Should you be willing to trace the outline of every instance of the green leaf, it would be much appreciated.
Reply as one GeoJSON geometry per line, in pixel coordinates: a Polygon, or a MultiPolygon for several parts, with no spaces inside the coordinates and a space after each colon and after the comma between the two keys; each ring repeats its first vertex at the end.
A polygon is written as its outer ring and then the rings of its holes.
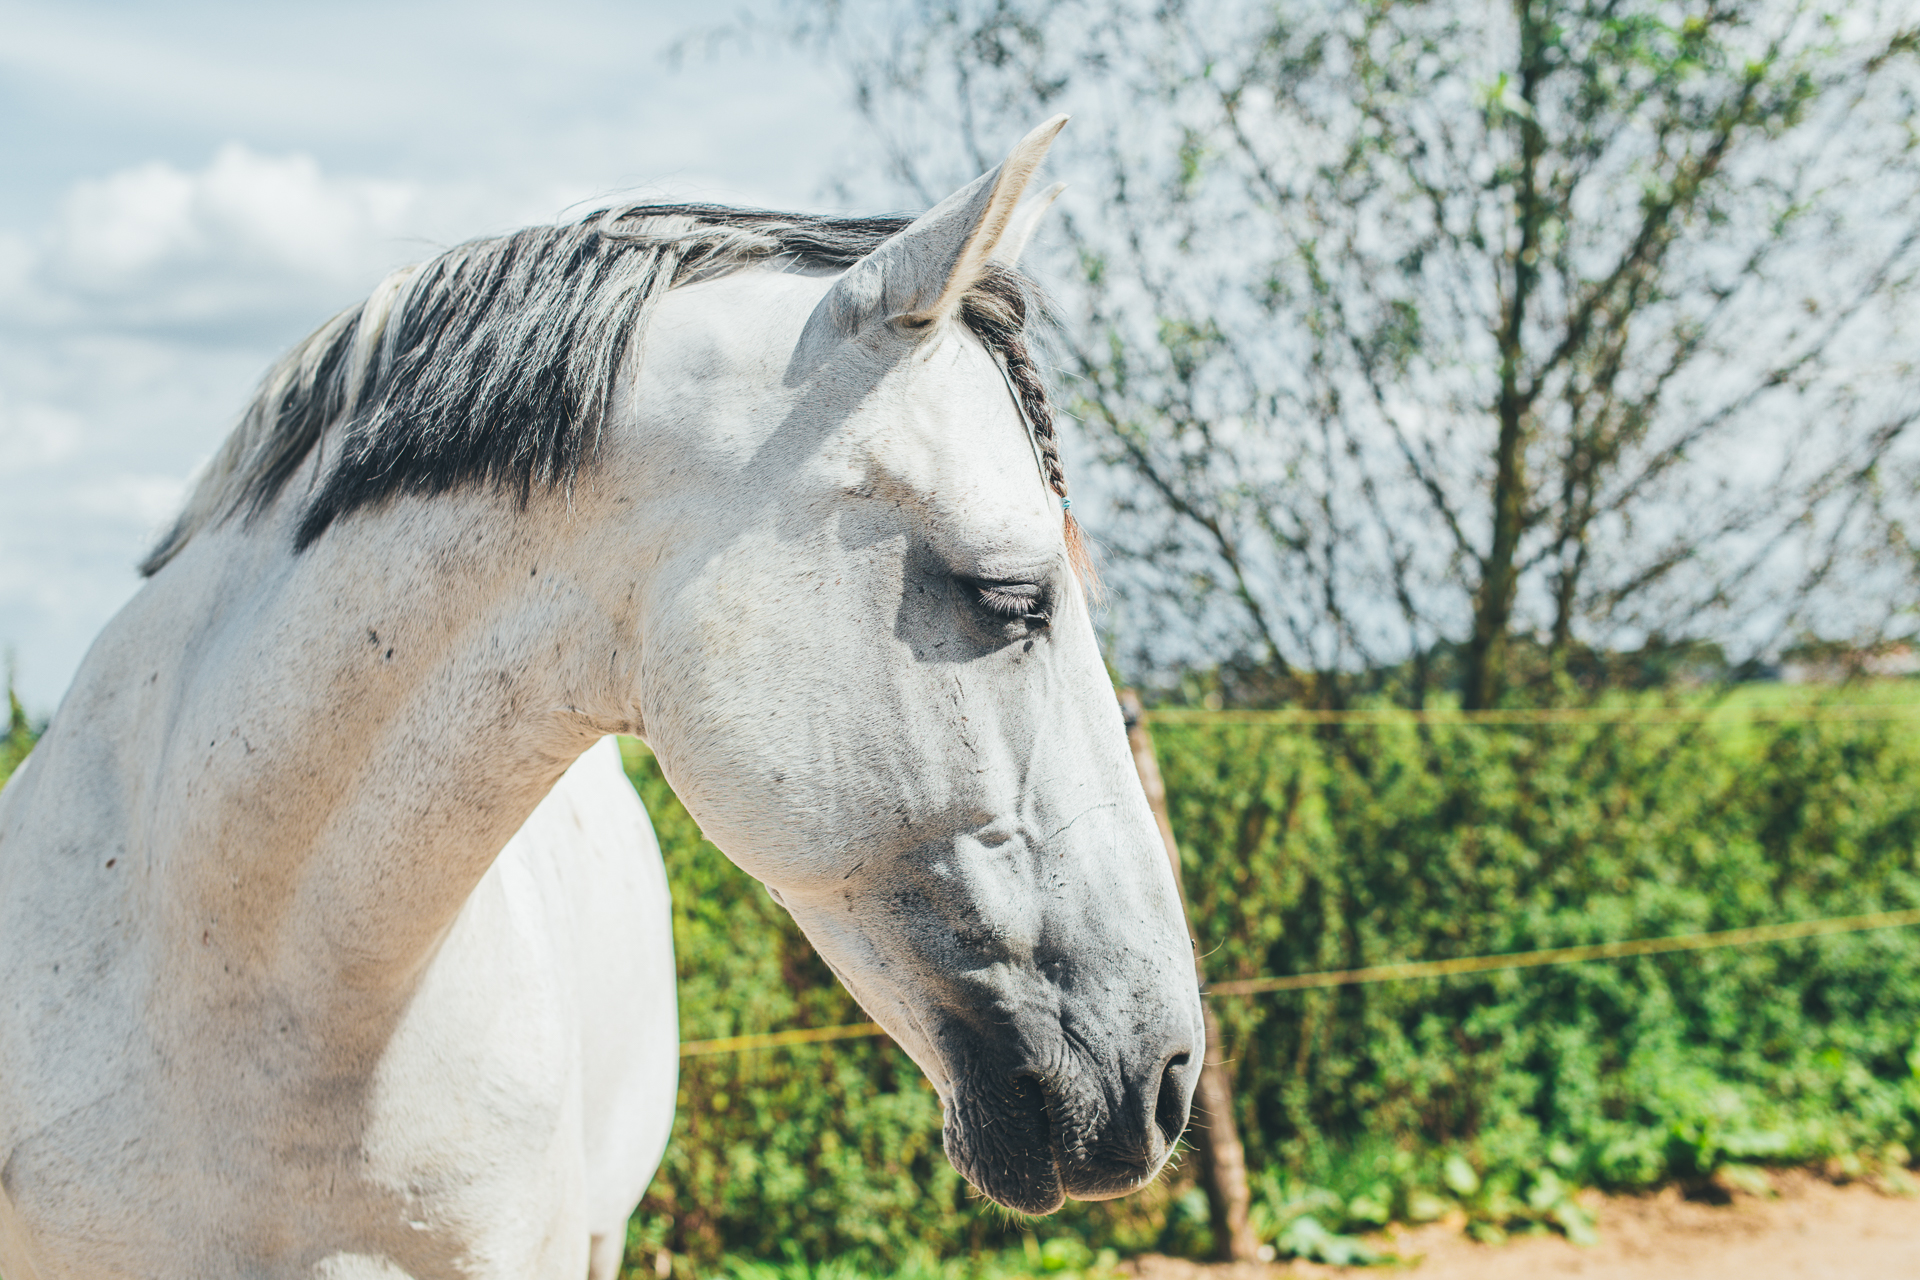
{"type": "Polygon", "coordinates": [[[1281,1256],[1299,1258],[1340,1266],[1375,1266],[1387,1259],[1359,1238],[1330,1232],[1310,1213],[1296,1218],[1276,1239],[1275,1246],[1281,1256]]]}
{"type": "Polygon", "coordinates": [[[1449,1153],[1442,1166],[1442,1178],[1448,1188],[1463,1198],[1471,1197],[1481,1189],[1481,1179],[1464,1157],[1457,1153],[1449,1153]]]}

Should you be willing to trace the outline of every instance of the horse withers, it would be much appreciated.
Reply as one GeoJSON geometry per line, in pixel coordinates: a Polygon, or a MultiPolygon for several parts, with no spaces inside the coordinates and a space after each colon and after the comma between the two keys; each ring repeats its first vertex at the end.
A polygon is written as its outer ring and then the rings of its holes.
{"type": "Polygon", "coordinates": [[[664,874],[607,735],[641,735],[706,833],[784,905],[849,989],[923,1069],[943,1100],[949,1158],[988,1197],[1027,1214],[1133,1191],[1158,1174],[1185,1122],[1204,1046],[1188,936],[1090,624],[1050,411],[1025,340],[1034,297],[1015,260],[1053,193],[1020,202],[1060,120],[1024,139],[1002,165],[917,219],[832,219],[693,206],[635,206],[462,246],[390,278],[279,364],[145,567],[151,578],[99,637],[32,757],[0,796],[0,1270],[8,1277],[608,1277],[671,1122],[677,1052],[664,874]]]}

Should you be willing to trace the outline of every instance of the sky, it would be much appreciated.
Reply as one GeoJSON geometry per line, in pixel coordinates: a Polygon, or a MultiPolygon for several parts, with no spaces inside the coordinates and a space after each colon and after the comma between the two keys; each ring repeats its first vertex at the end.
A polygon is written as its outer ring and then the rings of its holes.
{"type": "Polygon", "coordinates": [[[301,7],[180,0],[170,4],[0,1],[0,368],[0,649],[13,652],[19,693],[33,715],[51,713],[95,634],[140,584],[134,567],[277,354],[366,292],[388,270],[465,239],[589,210],[608,198],[703,199],[790,209],[832,210],[837,183],[861,172],[864,138],[841,76],[805,52],[761,41],[756,49],[704,40],[696,25],[750,15],[650,1],[549,0],[542,5],[343,2],[301,7]]]}

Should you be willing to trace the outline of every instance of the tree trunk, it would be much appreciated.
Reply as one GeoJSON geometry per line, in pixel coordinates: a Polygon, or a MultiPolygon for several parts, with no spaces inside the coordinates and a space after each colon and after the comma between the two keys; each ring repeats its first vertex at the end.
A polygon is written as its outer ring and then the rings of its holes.
{"type": "Polygon", "coordinates": [[[1535,113],[1540,81],[1548,71],[1546,27],[1532,0],[1515,0],[1520,42],[1517,90],[1527,109],[1514,115],[1520,154],[1514,193],[1518,238],[1505,263],[1508,279],[1500,327],[1495,335],[1500,355],[1500,385],[1495,408],[1499,424],[1491,495],[1492,536],[1487,554],[1481,560],[1474,621],[1463,680],[1462,704],[1469,711],[1496,706],[1506,687],[1510,627],[1519,578],[1519,545],[1528,523],[1529,483],[1526,470],[1533,393],[1538,389],[1524,377],[1526,322],[1539,272],[1538,259],[1546,207],[1537,183],[1545,138],[1535,113]]]}
{"type": "Polygon", "coordinates": [[[1462,707],[1468,711],[1492,708],[1499,702],[1507,682],[1508,638],[1518,581],[1517,556],[1522,529],[1525,489],[1522,424],[1508,396],[1503,396],[1493,492],[1493,536],[1490,551],[1481,563],[1481,578],[1475,600],[1474,628],[1467,650],[1462,692],[1462,707]]]}
{"type": "MultiPolygon", "coordinates": [[[[1202,1000],[1206,1050],[1194,1099],[1194,1112],[1187,1131],[1194,1150],[1202,1185],[1207,1194],[1216,1256],[1223,1261],[1257,1262],[1260,1249],[1249,1222],[1250,1192],[1243,1149],[1235,1123],[1230,1079],[1221,1058],[1221,1037],[1212,1005],[1202,1000]]],[[[1168,817],[1165,789],[1137,694],[1123,689],[1120,698],[1136,769],[1159,829],[1185,913],[1186,901],[1178,847],[1168,817]]],[[[1196,952],[1195,976],[1204,988],[1204,975],[1196,952]]]]}

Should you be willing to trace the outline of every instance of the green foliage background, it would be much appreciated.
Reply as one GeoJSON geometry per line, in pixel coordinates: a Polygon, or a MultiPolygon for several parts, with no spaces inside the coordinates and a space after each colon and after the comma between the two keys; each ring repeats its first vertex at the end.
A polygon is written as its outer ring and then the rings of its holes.
{"type": "MultiPolygon", "coordinates": [[[[1532,727],[1163,725],[1154,730],[1183,852],[1197,937],[1213,980],[1656,936],[1920,905],[1920,734],[1902,724],[1805,723],[1743,727],[1618,725],[1532,727]]],[[[1848,1168],[1900,1166],[1920,1132],[1920,931],[1890,930],[1787,943],[1468,977],[1218,1000],[1264,1231],[1281,1237],[1308,1211],[1337,1229],[1464,1209],[1485,1234],[1537,1222],[1579,1233],[1565,1190],[1703,1180],[1726,1165],[1838,1159],[1848,1168]]],[[[940,1158],[938,1103],[902,1054],[880,1041],[688,1060],[674,1145],[634,1227],[637,1251],[666,1248],[699,1270],[729,1254],[847,1256],[888,1267],[922,1256],[1072,1239],[1092,1248],[1205,1250],[1205,1212],[1184,1172],[1143,1196],[1020,1224],[974,1198],[940,1158]]],[[[686,1038],[865,1020],[765,893],[703,842],[637,743],[629,766],[658,825],[673,876],[686,1038]]]]}
{"type": "MultiPolygon", "coordinates": [[[[1920,736],[1911,724],[1805,723],[1764,726],[1292,727],[1207,723],[1156,728],[1199,939],[1213,980],[1681,933],[1920,905],[1920,736]]],[[[1749,1164],[1825,1160],[1898,1180],[1920,1142],[1920,930],[1888,930],[1787,943],[1447,979],[1218,1000],[1265,1235],[1296,1251],[1353,1249],[1327,1233],[1463,1209],[1483,1236],[1526,1224],[1584,1231],[1567,1189],[1693,1182],[1749,1164]]],[[[967,1279],[934,1258],[1001,1256],[1017,1270],[1072,1272],[1099,1260],[1095,1251],[1207,1250],[1205,1202],[1182,1169],[1136,1197],[1022,1222],[979,1200],[943,1160],[938,1103],[915,1067],[885,1040],[694,1058],[684,1062],[674,1143],[632,1226],[629,1257],[640,1275],[669,1251],[677,1273],[802,1274],[809,1259],[967,1279]]],[[[687,1039],[864,1020],[781,909],[701,837],[642,746],[627,742],[627,764],[654,820],[673,880],[683,1031],[687,1039]]],[[[0,782],[32,746],[33,728],[14,714],[0,754],[0,782]]]]}
{"type": "MultiPolygon", "coordinates": [[[[1920,747],[1910,726],[1792,723],[1761,728],[1613,726],[1284,729],[1169,727],[1158,734],[1201,942],[1215,980],[1666,935],[1915,906],[1920,900],[1920,747]]],[[[1348,1220],[1414,1215],[1414,1201],[1459,1199],[1494,1223],[1520,1216],[1538,1188],[1562,1181],[1622,1188],[1705,1178],[1726,1162],[1797,1162],[1912,1145],[1920,1115],[1920,933],[1894,929],[1767,946],[1219,1001],[1251,1164],[1345,1193],[1348,1220]],[[1466,1158],[1475,1175],[1447,1177],[1448,1155],[1466,1158]]]]}

